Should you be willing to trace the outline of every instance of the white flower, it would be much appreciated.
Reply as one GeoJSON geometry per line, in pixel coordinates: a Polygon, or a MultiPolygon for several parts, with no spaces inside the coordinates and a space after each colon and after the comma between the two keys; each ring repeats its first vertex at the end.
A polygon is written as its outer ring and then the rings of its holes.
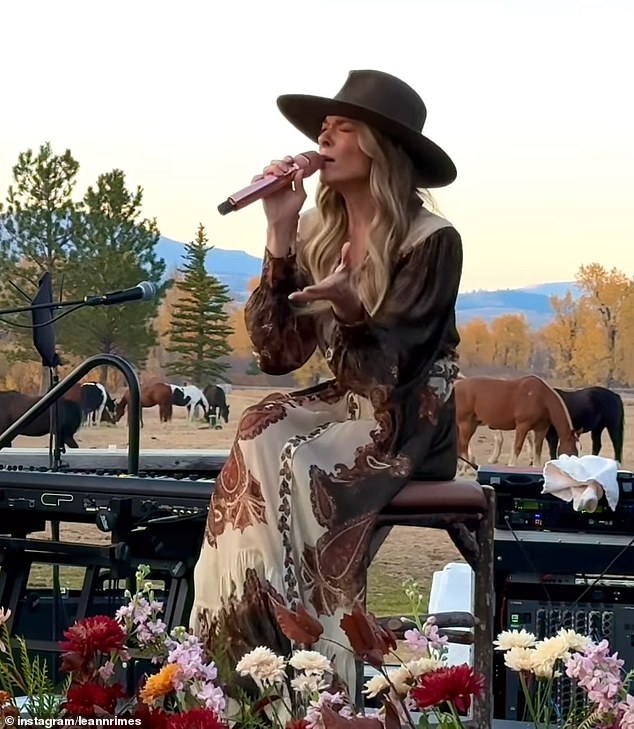
{"type": "Polygon", "coordinates": [[[365,694],[370,698],[374,697],[390,688],[390,686],[387,680],[383,674],[377,674],[366,682],[363,692],[365,694]]]}
{"type": "Polygon", "coordinates": [[[328,682],[323,679],[323,674],[311,673],[306,674],[300,674],[291,680],[291,685],[293,689],[304,696],[308,696],[325,688],[329,685],[328,682]]]}
{"type": "Polygon", "coordinates": [[[529,648],[536,644],[536,636],[533,634],[528,632],[524,629],[518,631],[516,630],[504,631],[499,634],[497,640],[493,641],[497,651],[498,650],[503,650],[505,651],[515,647],[529,648]]]}
{"type": "Polygon", "coordinates": [[[413,659],[405,664],[406,669],[409,671],[413,678],[417,678],[422,675],[440,668],[445,665],[442,661],[430,658],[423,657],[421,658],[413,659]]]}
{"type": "Polygon", "coordinates": [[[534,649],[532,658],[533,662],[533,672],[537,678],[553,678],[555,666],[558,660],[566,660],[570,657],[567,636],[559,634],[557,636],[545,639],[537,643],[534,649]]]}
{"type": "Polygon", "coordinates": [[[406,696],[410,689],[414,679],[412,674],[405,665],[400,667],[392,671],[388,672],[387,677],[393,688],[399,696],[406,696]]]}
{"type": "Polygon", "coordinates": [[[567,637],[559,634],[557,636],[545,639],[536,644],[535,649],[539,657],[545,657],[553,662],[559,659],[563,660],[567,660],[570,656],[567,637]]]}
{"type": "Polygon", "coordinates": [[[590,645],[592,641],[588,636],[578,633],[571,629],[567,629],[561,628],[556,635],[564,640],[567,650],[580,652],[590,645]]]}
{"type": "Polygon", "coordinates": [[[303,650],[295,652],[289,662],[291,666],[297,670],[302,670],[309,674],[317,674],[321,675],[325,672],[331,670],[331,664],[330,660],[317,651],[303,650]]]}
{"type": "Polygon", "coordinates": [[[520,646],[513,646],[505,654],[504,659],[505,665],[510,669],[517,672],[524,671],[532,672],[534,665],[533,655],[534,653],[534,649],[520,646]]]}
{"type": "Polygon", "coordinates": [[[7,622],[9,619],[11,615],[11,610],[9,609],[8,608],[5,612],[5,607],[0,607],[0,626],[7,622]]]}
{"type": "Polygon", "coordinates": [[[285,677],[285,668],[286,664],[283,658],[277,655],[267,647],[259,646],[243,656],[236,666],[236,670],[243,676],[249,676],[260,684],[272,685],[283,681],[285,677]]]}

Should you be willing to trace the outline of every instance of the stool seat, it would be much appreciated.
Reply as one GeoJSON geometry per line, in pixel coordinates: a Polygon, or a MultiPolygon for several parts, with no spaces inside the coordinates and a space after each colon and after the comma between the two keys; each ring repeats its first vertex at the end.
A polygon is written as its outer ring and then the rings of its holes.
{"type": "Polygon", "coordinates": [[[404,513],[432,514],[437,513],[484,514],[487,510],[487,502],[481,485],[475,481],[467,480],[437,481],[418,481],[414,480],[406,484],[383,510],[381,514],[394,516],[404,513]]]}

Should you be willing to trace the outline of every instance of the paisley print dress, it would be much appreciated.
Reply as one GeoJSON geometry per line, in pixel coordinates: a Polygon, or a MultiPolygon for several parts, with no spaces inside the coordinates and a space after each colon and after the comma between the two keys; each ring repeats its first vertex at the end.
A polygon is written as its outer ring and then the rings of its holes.
{"type": "Polygon", "coordinates": [[[309,283],[292,254],[282,259],[265,254],[261,281],[246,305],[246,320],[261,370],[273,374],[289,373],[305,363],[318,346],[332,371],[333,379],[307,390],[286,394],[275,393],[243,412],[229,457],[219,477],[211,501],[204,542],[196,568],[192,625],[213,653],[221,648],[233,663],[256,645],[266,645],[283,654],[289,652],[273,618],[267,592],[293,608],[300,602],[325,626],[318,650],[335,659],[336,670],[355,696],[355,664],[339,625],[342,615],[357,601],[364,602],[368,547],[377,515],[414,474],[420,479],[452,479],[457,458],[452,384],[458,372],[455,350],[458,343],[454,309],[463,264],[460,234],[446,221],[423,210],[394,268],[390,288],[378,322],[369,316],[353,325],[342,324],[333,314],[299,315],[287,299],[288,295],[309,283]]]}

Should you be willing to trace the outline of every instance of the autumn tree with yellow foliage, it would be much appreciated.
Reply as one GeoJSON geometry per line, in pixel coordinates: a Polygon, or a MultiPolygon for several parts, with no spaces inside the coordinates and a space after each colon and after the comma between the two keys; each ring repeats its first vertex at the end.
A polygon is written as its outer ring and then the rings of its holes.
{"type": "Polygon", "coordinates": [[[524,314],[507,314],[496,318],[491,323],[491,330],[493,342],[493,362],[497,365],[516,370],[528,369],[532,348],[532,340],[528,323],[524,314]]]}
{"type": "Polygon", "coordinates": [[[626,317],[630,316],[633,302],[634,281],[616,268],[608,270],[596,262],[585,266],[581,266],[577,275],[577,282],[584,295],[582,300],[596,313],[602,333],[602,339],[607,351],[605,378],[605,385],[611,386],[617,383],[624,373],[617,358],[618,340],[623,331],[626,317]]]}
{"type": "MultiPolygon", "coordinates": [[[[253,348],[247,329],[244,314],[244,306],[240,307],[234,307],[231,312],[229,322],[232,329],[232,333],[229,338],[229,344],[235,356],[247,358],[252,356],[253,348]]],[[[260,278],[257,276],[249,280],[247,287],[250,294],[257,288],[260,278]]]]}
{"type": "Polygon", "coordinates": [[[460,342],[459,351],[461,364],[465,367],[478,367],[493,363],[494,357],[494,340],[489,326],[485,320],[481,318],[474,318],[460,327],[460,342]]]}
{"type": "Polygon", "coordinates": [[[563,386],[580,387],[598,384],[607,386],[628,385],[634,382],[634,358],[631,354],[631,343],[634,339],[634,280],[615,268],[608,270],[598,263],[580,266],[576,279],[581,295],[576,300],[569,291],[564,297],[551,296],[553,320],[537,332],[531,330],[522,314],[508,314],[500,316],[488,323],[482,319],[474,319],[460,327],[461,341],[459,351],[462,367],[501,367],[516,371],[536,371],[563,386]]]}

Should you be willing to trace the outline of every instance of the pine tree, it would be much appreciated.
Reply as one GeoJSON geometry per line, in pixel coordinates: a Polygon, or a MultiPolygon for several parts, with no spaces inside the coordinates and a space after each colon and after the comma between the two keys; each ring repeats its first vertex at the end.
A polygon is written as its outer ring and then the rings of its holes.
{"type": "Polygon", "coordinates": [[[168,373],[187,378],[191,383],[203,387],[211,381],[221,378],[230,365],[220,360],[232,351],[228,341],[232,331],[226,306],[231,300],[228,287],[220,283],[215,276],[208,274],[205,267],[205,259],[210,250],[204,226],[199,224],[196,239],[186,245],[183,267],[178,269],[180,275],[175,284],[181,293],[173,309],[168,343],[166,350],[175,357],[167,365],[168,373]]]}
{"type": "MultiPolygon", "coordinates": [[[[132,287],[144,279],[158,286],[165,271],[165,262],[156,255],[155,249],[159,236],[156,220],[142,218],[143,192],[141,188],[131,191],[126,188],[125,173],[117,169],[99,176],[96,185],[88,188],[74,226],[76,246],[70,256],[66,276],[66,287],[73,298],[132,287]]],[[[146,302],[133,302],[121,305],[91,307],[72,313],[67,321],[72,319],[72,327],[61,331],[59,338],[65,349],[83,357],[99,353],[119,354],[138,367],[143,367],[150,349],[158,341],[153,322],[160,303],[158,299],[146,302]]]]}
{"type": "MultiPolygon", "coordinates": [[[[8,189],[6,204],[0,207],[0,268],[2,275],[0,282],[0,306],[23,306],[29,303],[9,282],[13,283],[30,299],[35,295],[40,277],[47,271],[51,273],[54,285],[61,283],[61,274],[74,247],[73,224],[76,206],[71,197],[79,165],[68,149],[61,155],[54,154],[50,143],[41,145],[37,153],[30,149],[20,154],[17,163],[13,168],[13,182],[8,189]]],[[[25,328],[11,329],[14,348],[12,358],[21,360],[36,359],[37,355],[32,343],[32,333],[28,328],[31,322],[30,314],[24,314],[10,319],[25,328]]]]}

